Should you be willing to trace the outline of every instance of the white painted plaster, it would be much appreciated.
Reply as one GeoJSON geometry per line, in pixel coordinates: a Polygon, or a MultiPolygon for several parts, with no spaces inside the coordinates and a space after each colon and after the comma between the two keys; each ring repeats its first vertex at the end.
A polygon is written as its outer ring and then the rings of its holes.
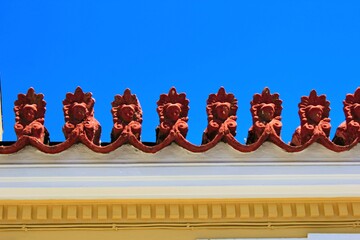
{"type": "Polygon", "coordinates": [[[95,153],[80,143],[59,154],[45,154],[32,147],[27,147],[17,153],[6,155],[0,155],[0,199],[75,199],[148,198],[268,198],[295,197],[360,197],[360,147],[341,153],[335,153],[318,144],[314,144],[307,149],[299,153],[288,153],[271,143],[266,143],[257,151],[250,153],[240,153],[224,143],[220,143],[214,148],[204,153],[192,153],[174,144],[155,154],[144,153],[131,146],[126,145],[108,154],[95,153]]]}

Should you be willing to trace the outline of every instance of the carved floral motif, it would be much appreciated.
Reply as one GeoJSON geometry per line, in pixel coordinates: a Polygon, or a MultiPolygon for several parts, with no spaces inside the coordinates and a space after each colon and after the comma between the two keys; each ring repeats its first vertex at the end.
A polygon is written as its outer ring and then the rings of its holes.
{"type": "Polygon", "coordinates": [[[94,109],[93,109],[95,101],[92,97],[92,92],[84,93],[80,87],[77,87],[74,94],[72,93],[67,93],[64,101],[63,102],[64,107],[63,108],[65,119],[65,125],[63,126],[63,130],[66,140],[70,137],[73,132],[75,132],[80,135],[83,134],[92,142],[99,146],[100,142],[101,127],[99,123],[94,117],[94,109]]]}
{"type": "Polygon", "coordinates": [[[225,133],[225,134],[229,133],[235,136],[236,134],[236,129],[237,125],[236,121],[237,117],[236,116],[236,112],[238,108],[237,104],[237,100],[232,93],[227,94],[222,86],[216,94],[210,94],[207,103],[206,111],[208,116],[208,125],[203,134],[202,143],[203,144],[207,143],[213,140],[218,133],[225,133]]]}
{"type": "Polygon", "coordinates": [[[355,141],[360,135],[360,87],[356,89],[355,94],[347,94],[346,99],[343,101],[344,107],[343,109],[345,114],[345,121],[338,127],[334,137],[333,142],[339,145],[348,145],[355,141]]]}
{"type": "Polygon", "coordinates": [[[330,109],[330,102],[326,100],[326,96],[322,95],[318,96],[315,90],[312,90],[309,97],[305,96],[301,98],[301,102],[299,104],[299,111],[300,121],[301,125],[298,127],[293,135],[291,142],[291,145],[297,146],[302,145],[308,141],[314,135],[322,135],[328,137],[330,132],[331,127],[329,115],[330,109]]]}
{"type": "Polygon", "coordinates": [[[24,94],[19,94],[18,98],[15,102],[14,113],[15,111],[15,126],[14,126],[17,137],[19,138],[25,135],[37,138],[40,142],[45,143],[49,143],[49,136],[48,132],[44,126],[44,116],[46,109],[46,103],[43,98],[44,98],[44,94],[36,94],[33,88],[29,88],[26,95],[24,94]]]}
{"type": "Polygon", "coordinates": [[[111,134],[111,142],[115,141],[122,133],[130,133],[135,135],[140,140],[142,117],[142,112],[141,107],[135,94],[134,96],[128,88],[124,92],[123,96],[119,95],[116,95],[112,103],[112,107],[111,112],[113,116],[113,121],[114,125],[111,134]]]}
{"type": "Polygon", "coordinates": [[[301,152],[315,141],[330,151],[339,152],[349,151],[356,146],[360,140],[360,86],[353,94],[348,94],[344,102],[344,109],[346,121],[340,125],[332,142],[328,138],[331,126],[329,116],[329,103],[324,95],[318,96],[314,90],[306,97],[302,97],[299,107],[300,125],[296,130],[290,144],[286,144],[279,137],[281,126],[280,118],[281,106],[281,101],[276,94],[272,94],[266,89],[260,94],[255,94],[250,109],[253,116],[253,124],[248,139],[249,145],[243,145],[233,137],[236,133],[236,121],[237,101],[233,94],[227,94],[223,88],[219,89],[218,93],[209,95],[207,102],[208,125],[203,135],[203,145],[199,146],[184,139],[188,129],[187,121],[188,105],[189,101],[184,94],[177,94],[174,88],[170,89],[169,94],[162,94],[158,103],[158,111],[160,118],[160,124],[157,128],[157,142],[162,144],[146,144],[139,141],[141,126],[141,110],[135,96],[126,89],[123,96],[116,96],[112,104],[112,112],[114,119],[113,139],[114,143],[101,146],[96,146],[99,142],[101,127],[94,117],[94,100],[91,93],[83,93],[82,88],[77,88],[74,93],[68,93],[63,102],[64,106],[65,124],[63,128],[67,141],[51,146],[45,145],[48,141],[48,134],[44,125],[45,102],[42,94],[35,94],[32,88],[28,90],[27,94],[19,94],[14,109],[16,117],[15,129],[18,139],[14,144],[0,146],[0,154],[12,154],[30,145],[43,153],[52,154],[61,153],[79,141],[96,153],[110,153],[126,143],[145,153],[157,153],[163,149],[175,140],[178,145],[191,152],[196,153],[205,152],[213,148],[221,141],[227,142],[233,149],[245,153],[252,152],[258,149],[265,141],[269,140],[281,149],[287,152],[301,152]],[[115,141],[118,136],[127,136],[119,139],[121,141],[115,141]]]}
{"type": "Polygon", "coordinates": [[[248,136],[246,144],[250,144],[256,142],[263,133],[265,131],[280,136],[280,133],[282,125],[281,120],[282,102],[279,98],[279,94],[275,93],[276,94],[270,94],[270,90],[266,87],[261,94],[255,94],[251,102],[251,106],[250,110],[252,115],[253,121],[253,126],[249,129],[248,136]]]}
{"type": "Polygon", "coordinates": [[[160,118],[160,123],[156,130],[156,142],[159,143],[161,142],[172,132],[180,134],[185,138],[188,131],[188,125],[187,123],[188,119],[189,101],[184,93],[178,94],[173,86],[167,94],[161,94],[158,102],[157,103],[158,107],[156,108],[160,118]]]}

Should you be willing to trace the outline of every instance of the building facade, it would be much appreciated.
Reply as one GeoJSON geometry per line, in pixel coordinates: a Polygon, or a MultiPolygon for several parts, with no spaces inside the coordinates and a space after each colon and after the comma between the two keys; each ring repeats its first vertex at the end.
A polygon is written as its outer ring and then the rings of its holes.
{"type": "Polygon", "coordinates": [[[308,97],[303,97],[299,106],[300,126],[295,130],[291,143],[285,143],[280,139],[281,123],[281,101],[278,94],[271,94],[267,88],[260,94],[255,94],[251,106],[253,121],[246,144],[242,144],[235,139],[237,102],[236,98],[221,88],[218,93],[210,95],[207,103],[208,125],[204,132],[202,145],[195,145],[186,140],[188,101],[183,93],[178,94],[175,88],[160,96],[157,110],[161,119],[157,130],[157,141],[153,144],[145,144],[140,140],[142,116],[141,108],[136,97],[128,90],[115,97],[112,107],[114,126],[111,133],[112,142],[108,144],[99,144],[101,127],[93,115],[94,102],[91,95],[77,88],[74,93],[69,93],[64,101],[65,123],[63,129],[66,141],[56,144],[49,143],[44,123],[45,103],[43,96],[30,89],[27,94],[20,94],[15,106],[17,142],[0,148],[0,239],[226,239],[308,239],[312,240],[329,239],[360,239],[360,150],[359,146],[360,98],[360,88],[345,98],[344,105],[346,120],[338,129],[334,138],[330,141],[329,103],[324,96],[312,91],[308,97]]]}

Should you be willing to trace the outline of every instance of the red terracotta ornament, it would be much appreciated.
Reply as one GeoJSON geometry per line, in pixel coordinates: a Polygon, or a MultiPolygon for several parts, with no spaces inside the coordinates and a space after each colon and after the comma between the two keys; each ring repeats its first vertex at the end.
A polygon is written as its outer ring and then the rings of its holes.
{"type": "Polygon", "coordinates": [[[333,140],[334,143],[342,146],[351,144],[360,137],[360,87],[356,89],[355,94],[346,94],[346,98],[343,102],[344,106],[343,110],[344,110],[346,120],[342,123],[338,127],[333,140]]]}
{"type": "Polygon", "coordinates": [[[30,146],[46,154],[55,154],[63,152],[79,142],[91,150],[98,153],[111,153],[126,143],[145,153],[157,153],[174,142],[190,152],[195,153],[205,152],[213,148],[221,141],[225,142],[237,151],[244,153],[254,152],[266,141],[270,141],[284,151],[291,153],[303,151],[316,142],[331,151],[338,152],[349,151],[359,143],[360,101],[360,89],[356,90],[354,94],[348,95],[344,103],[346,122],[340,126],[333,143],[328,137],[330,129],[329,109],[329,103],[324,95],[318,96],[316,92],[312,91],[309,97],[303,97],[299,106],[299,112],[301,124],[294,134],[291,145],[283,142],[279,136],[281,125],[276,125],[274,119],[280,121],[281,100],[276,97],[265,89],[262,94],[255,94],[253,101],[251,102],[254,125],[251,129],[257,138],[253,144],[243,145],[235,139],[237,102],[233,94],[226,94],[222,87],[217,94],[211,94],[207,102],[208,126],[203,135],[203,144],[199,146],[186,140],[188,103],[185,94],[177,94],[173,87],[168,94],[162,94],[158,103],[158,111],[160,118],[160,124],[157,129],[158,144],[154,145],[144,144],[139,140],[140,132],[136,131],[140,128],[131,128],[133,120],[141,125],[141,110],[136,108],[136,100],[129,90],[125,90],[123,97],[114,98],[112,113],[115,118],[114,125],[119,136],[113,143],[101,146],[99,142],[101,128],[98,122],[94,119],[93,112],[94,101],[90,93],[84,93],[78,87],[74,93],[68,93],[64,102],[64,111],[66,123],[63,129],[66,137],[66,141],[52,145],[46,145],[47,131],[43,128],[45,105],[42,94],[35,94],[33,89],[29,89],[27,95],[21,94],[15,104],[16,121],[15,128],[19,139],[10,145],[0,145],[0,154],[11,154],[30,146]],[[44,129],[44,138],[39,130],[44,129]],[[133,116],[132,109],[136,110],[133,116]],[[264,131],[262,124],[266,125],[264,131]]]}
{"type": "Polygon", "coordinates": [[[249,129],[248,136],[246,144],[251,144],[257,141],[264,131],[270,134],[274,134],[280,138],[280,135],[282,124],[281,122],[282,100],[279,99],[279,94],[270,94],[270,90],[265,87],[261,94],[255,94],[252,101],[250,102],[251,106],[250,110],[252,115],[253,121],[253,126],[249,129]]]}
{"type": "Polygon", "coordinates": [[[111,141],[113,142],[118,139],[120,135],[125,133],[127,134],[131,134],[135,135],[137,139],[140,139],[142,118],[142,112],[141,107],[135,94],[131,94],[130,89],[125,89],[123,96],[119,95],[116,95],[112,103],[112,107],[111,112],[113,117],[113,121],[114,125],[111,134],[111,141]]]}
{"type": "Polygon", "coordinates": [[[67,93],[65,98],[63,102],[64,107],[63,108],[65,119],[65,124],[63,127],[63,132],[67,140],[72,134],[80,135],[79,136],[84,134],[88,140],[99,146],[100,142],[101,127],[99,123],[94,117],[94,109],[93,109],[95,101],[92,97],[92,92],[84,93],[80,87],[77,87],[74,94],[72,93],[67,93]]]}
{"type": "Polygon", "coordinates": [[[156,144],[163,142],[167,136],[171,133],[176,134],[174,135],[180,134],[185,138],[188,131],[188,127],[187,120],[188,122],[189,101],[186,97],[185,93],[178,94],[175,88],[171,87],[168,94],[161,94],[158,102],[157,103],[158,107],[156,108],[160,118],[160,123],[156,130],[156,144]]]}
{"type": "Polygon", "coordinates": [[[14,110],[15,114],[15,124],[14,128],[18,139],[23,136],[29,136],[34,137],[43,143],[49,143],[49,134],[44,125],[44,116],[46,109],[46,102],[43,100],[44,96],[43,94],[36,94],[33,88],[29,88],[26,95],[24,94],[19,94],[17,99],[14,104],[15,104],[14,110]]]}
{"type": "Polygon", "coordinates": [[[302,145],[311,139],[312,135],[322,135],[327,138],[329,135],[331,127],[329,115],[330,109],[330,102],[326,100],[326,96],[322,95],[318,96],[315,90],[312,90],[309,97],[303,96],[299,105],[299,110],[300,122],[301,124],[296,130],[292,137],[291,143],[290,144],[294,146],[298,146],[302,145]]]}
{"type": "Polygon", "coordinates": [[[237,104],[237,100],[234,95],[230,93],[226,93],[224,88],[222,86],[216,94],[210,94],[207,103],[206,111],[208,116],[208,125],[203,134],[202,145],[212,141],[219,133],[224,134],[230,134],[234,136],[236,135],[236,129],[237,125],[236,120],[237,119],[236,114],[238,108],[237,104]]]}

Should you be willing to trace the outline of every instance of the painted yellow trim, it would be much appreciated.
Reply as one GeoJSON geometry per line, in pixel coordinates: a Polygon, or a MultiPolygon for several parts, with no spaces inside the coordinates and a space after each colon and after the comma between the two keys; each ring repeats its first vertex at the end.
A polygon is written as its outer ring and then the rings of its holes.
{"type": "Polygon", "coordinates": [[[94,228],[99,227],[112,229],[163,228],[171,229],[194,228],[265,228],[269,229],[295,227],[349,227],[356,228],[360,226],[360,198],[320,198],[316,199],[298,198],[290,198],[288,199],[199,199],[188,200],[158,199],[140,200],[134,199],[120,200],[14,200],[0,201],[0,229],[43,228],[94,228]]]}

